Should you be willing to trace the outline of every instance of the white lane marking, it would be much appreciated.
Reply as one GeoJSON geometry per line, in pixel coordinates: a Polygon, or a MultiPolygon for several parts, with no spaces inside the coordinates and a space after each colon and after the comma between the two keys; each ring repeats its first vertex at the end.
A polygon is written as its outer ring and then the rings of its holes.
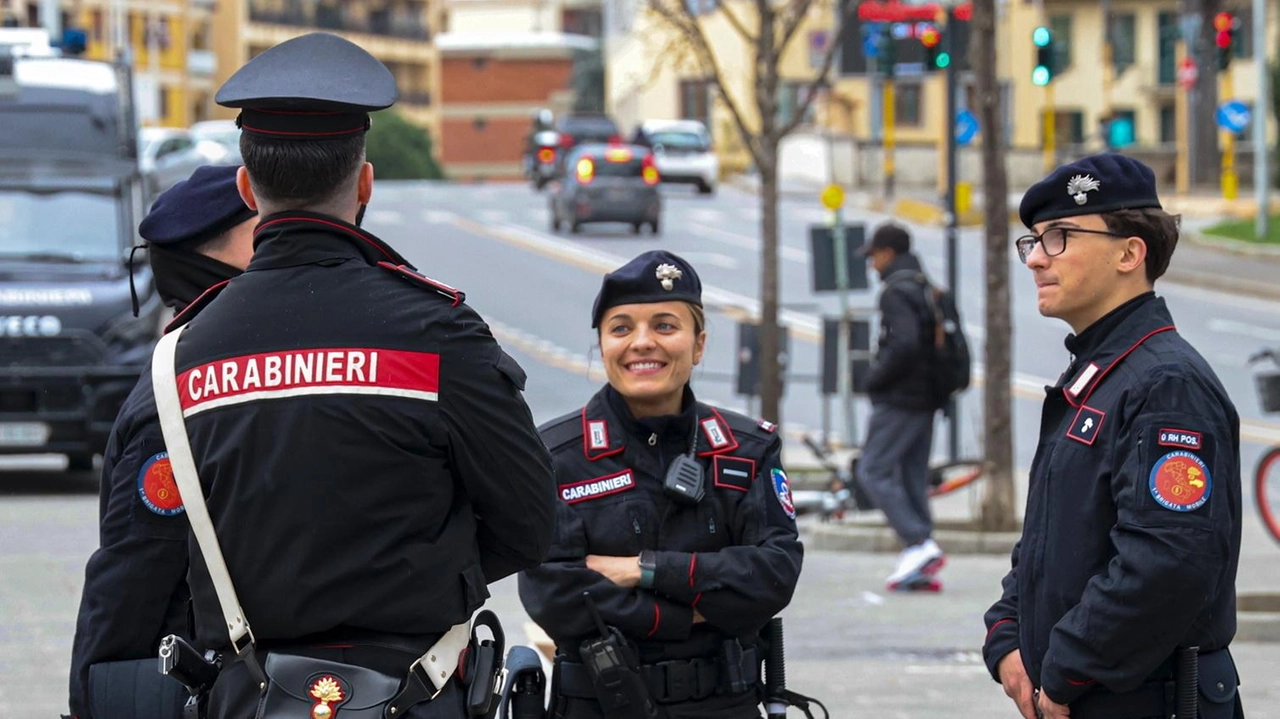
{"type": "Polygon", "coordinates": [[[429,224],[453,224],[458,215],[449,211],[427,209],[421,212],[421,217],[423,221],[429,224]]]}
{"type": "Polygon", "coordinates": [[[404,217],[401,212],[393,210],[369,210],[367,214],[370,224],[392,226],[399,226],[404,224],[404,217]]]}
{"type": "Polygon", "coordinates": [[[1210,331],[1215,332],[1243,336],[1270,343],[1280,343],[1280,330],[1266,328],[1237,321],[1217,318],[1210,318],[1207,323],[1207,327],[1210,331]]]}
{"type": "MultiPolygon", "coordinates": [[[[743,249],[759,252],[761,243],[758,239],[738,234],[697,222],[690,222],[687,227],[695,231],[706,235],[712,240],[743,249]]],[[[809,263],[809,253],[800,249],[779,245],[779,255],[782,259],[805,264],[809,263]]]]}
{"type": "Polygon", "coordinates": [[[708,252],[681,252],[681,256],[688,260],[696,265],[708,264],[727,269],[735,270],[739,268],[739,262],[733,258],[723,254],[708,252]]]}
{"type": "MultiPolygon", "coordinates": [[[[452,223],[464,231],[487,237],[601,274],[614,270],[630,259],[592,249],[517,225],[504,224],[493,228],[456,215],[452,223]]],[[[710,285],[703,285],[704,302],[726,314],[757,318],[759,314],[759,303],[754,299],[710,285]]],[[[817,343],[821,342],[821,318],[792,310],[779,310],[779,321],[790,328],[792,338],[817,343]]],[[[1257,421],[1241,421],[1241,439],[1258,443],[1280,445],[1280,424],[1257,421]]],[[[1054,380],[1018,372],[1012,378],[1014,393],[1027,399],[1044,400],[1044,386],[1056,384],[1054,380]]],[[[982,365],[975,361],[973,374],[976,386],[985,378],[982,365]]]]}
{"type": "Polygon", "coordinates": [[[1251,295],[1227,293],[1178,283],[1174,279],[1162,280],[1157,293],[1176,298],[1175,306],[1185,301],[1202,305],[1210,303],[1250,312],[1264,312],[1272,316],[1280,315],[1280,302],[1257,298],[1251,295]]]}
{"type": "Polygon", "coordinates": [[[715,224],[722,223],[726,218],[723,210],[707,208],[692,208],[682,212],[689,221],[715,224]]]}
{"type": "Polygon", "coordinates": [[[478,211],[477,215],[481,221],[488,223],[500,224],[506,222],[509,217],[509,213],[505,210],[496,210],[491,209],[478,211]]]}

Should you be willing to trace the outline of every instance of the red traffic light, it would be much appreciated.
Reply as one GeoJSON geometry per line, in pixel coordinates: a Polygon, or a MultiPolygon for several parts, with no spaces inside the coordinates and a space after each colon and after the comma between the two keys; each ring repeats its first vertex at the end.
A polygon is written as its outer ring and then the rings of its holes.
{"type": "Polygon", "coordinates": [[[1232,35],[1230,31],[1220,31],[1216,33],[1215,39],[1215,43],[1218,48],[1222,50],[1226,50],[1230,48],[1232,43],[1232,35]]]}
{"type": "Polygon", "coordinates": [[[928,27],[920,33],[919,40],[924,47],[932,49],[940,43],[941,39],[941,34],[935,27],[928,27]]]}
{"type": "MultiPolygon", "coordinates": [[[[1233,28],[1234,22],[1234,18],[1229,12],[1221,12],[1215,15],[1213,23],[1215,29],[1219,34],[1220,39],[1221,34],[1229,31],[1233,28]]],[[[1222,47],[1221,41],[1219,39],[1219,46],[1222,47]]]]}

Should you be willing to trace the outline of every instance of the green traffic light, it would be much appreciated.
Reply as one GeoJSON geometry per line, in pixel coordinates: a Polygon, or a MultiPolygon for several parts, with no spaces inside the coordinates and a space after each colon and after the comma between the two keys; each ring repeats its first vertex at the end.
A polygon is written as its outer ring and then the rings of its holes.
{"type": "Polygon", "coordinates": [[[1044,86],[1048,85],[1051,77],[1049,69],[1043,65],[1038,65],[1033,69],[1032,76],[1033,85],[1040,86],[1044,86]]]}
{"type": "Polygon", "coordinates": [[[1033,44],[1037,47],[1045,47],[1049,45],[1051,41],[1051,34],[1049,28],[1043,26],[1039,26],[1033,32],[1033,44]]]}
{"type": "Polygon", "coordinates": [[[946,52],[940,52],[935,59],[935,66],[940,69],[945,69],[950,65],[951,61],[950,54],[946,52]]]}

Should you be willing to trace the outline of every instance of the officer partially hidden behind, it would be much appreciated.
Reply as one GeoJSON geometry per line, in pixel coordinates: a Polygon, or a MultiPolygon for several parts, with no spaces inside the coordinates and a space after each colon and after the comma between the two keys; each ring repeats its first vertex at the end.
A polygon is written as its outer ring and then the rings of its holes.
{"type": "MultiPolygon", "coordinates": [[[[487,584],[540,562],[550,543],[555,502],[550,460],[522,396],[524,372],[500,347],[458,291],[419,275],[394,249],[356,224],[373,190],[373,168],[363,158],[370,111],[390,106],[397,96],[394,78],[384,65],[356,45],[333,35],[316,33],[289,40],[257,56],[232,76],[216,95],[218,104],[241,109],[240,195],[261,214],[249,268],[188,326],[176,347],[178,402],[218,542],[255,644],[231,652],[227,623],[202,555],[193,548],[190,579],[198,644],[223,650],[224,667],[209,697],[209,717],[272,716],[272,701],[321,717],[388,700],[385,682],[372,691],[352,677],[389,676],[401,717],[464,717],[463,677],[454,673],[439,693],[425,681],[426,653],[452,626],[465,622],[488,598],[487,584]],[[308,674],[307,666],[356,667],[308,674]]],[[[430,658],[453,672],[457,655],[430,658]]]]}
{"type": "Polygon", "coordinates": [[[1073,359],[1057,384],[1047,388],[1021,540],[1014,552],[1001,599],[986,613],[985,662],[1025,718],[1130,719],[1199,715],[1203,719],[1241,717],[1237,675],[1227,648],[1236,630],[1235,583],[1241,534],[1238,413],[1208,363],[1177,332],[1164,300],[1154,295],[1153,284],[1166,271],[1178,238],[1178,218],[1161,210],[1151,169],[1129,157],[1104,153],[1059,168],[1027,192],[1020,207],[1021,220],[1034,233],[1016,240],[1017,253],[1034,275],[1040,314],[1065,320],[1074,333],[1065,340],[1073,359]]]}
{"type": "Polygon", "coordinates": [[[675,254],[646,252],[605,277],[591,313],[608,382],[582,409],[546,424],[541,431],[552,453],[559,489],[556,537],[547,563],[520,574],[519,594],[530,615],[555,641],[557,650],[550,715],[556,719],[668,717],[759,717],[760,629],[790,602],[803,563],[789,483],[780,461],[781,442],[774,425],[697,402],[689,383],[706,343],[700,281],[693,267],[675,254]]]}
{"type": "MultiPolygon", "coordinates": [[[[70,676],[70,709],[77,719],[147,716],[163,717],[166,708],[176,717],[183,700],[181,686],[156,672],[156,650],[161,638],[173,632],[188,638],[187,523],[163,441],[148,368],[125,401],[108,440],[103,459],[100,510],[100,548],[89,558],[73,647],[70,676]]],[[[255,212],[244,204],[236,187],[236,167],[199,167],[192,176],[159,196],[140,226],[160,299],[177,313],[172,327],[192,319],[216,289],[241,273],[252,256],[255,212]]]]}

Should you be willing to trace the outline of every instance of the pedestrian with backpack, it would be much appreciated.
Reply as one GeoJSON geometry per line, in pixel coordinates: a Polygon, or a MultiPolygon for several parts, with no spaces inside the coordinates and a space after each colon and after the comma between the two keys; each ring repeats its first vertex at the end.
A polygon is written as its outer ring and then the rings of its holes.
{"type": "MultiPolygon", "coordinates": [[[[911,237],[903,227],[890,223],[878,227],[862,251],[882,279],[883,287],[879,296],[880,330],[876,353],[866,385],[873,406],[858,468],[858,482],[881,510],[905,547],[892,574],[885,581],[891,591],[939,590],[936,574],[945,564],[945,554],[933,539],[933,524],[928,501],[929,466],[935,413],[946,405],[956,385],[954,363],[944,364],[940,358],[953,359],[956,335],[964,346],[952,302],[931,286],[916,255],[911,252],[911,237]],[[954,318],[948,322],[940,310],[945,304],[954,318]]],[[[965,347],[963,384],[967,384],[968,359],[965,347]]]]}

